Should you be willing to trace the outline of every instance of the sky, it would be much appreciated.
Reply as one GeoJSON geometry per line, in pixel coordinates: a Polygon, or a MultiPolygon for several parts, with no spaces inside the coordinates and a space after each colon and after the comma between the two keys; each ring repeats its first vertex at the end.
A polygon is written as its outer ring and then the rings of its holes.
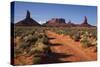
{"type": "Polygon", "coordinates": [[[71,21],[72,22],[78,24],[82,23],[84,20],[84,16],[87,16],[88,22],[89,24],[96,25],[97,23],[97,7],[95,6],[89,6],[75,5],[61,4],[53,4],[45,3],[41,3],[31,2],[33,3],[29,2],[15,2],[14,9],[15,10],[14,15],[14,23],[16,23],[21,20],[23,20],[26,16],[27,10],[29,10],[31,14],[31,17],[35,20],[41,24],[42,24],[49,20],[53,18],[64,18],[66,20],[66,24],[70,19],[71,21]]]}

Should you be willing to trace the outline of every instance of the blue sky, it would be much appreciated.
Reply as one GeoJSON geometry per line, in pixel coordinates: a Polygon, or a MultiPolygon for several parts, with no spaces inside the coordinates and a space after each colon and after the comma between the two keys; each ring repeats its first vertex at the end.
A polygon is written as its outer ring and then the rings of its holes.
{"type": "Polygon", "coordinates": [[[84,18],[84,16],[87,16],[88,20],[88,24],[89,23],[93,25],[96,25],[97,23],[97,7],[95,6],[86,6],[74,5],[70,5],[64,4],[66,5],[62,4],[51,4],[37,3],[23,2],[15,2],[15,9],[14,7],[15,11],[14,16],[15,16],[14,18],[15,22],[14,20],[15,23],[25,18],[27,10],[29,10],[31,14],[31,17],[37,21],[41,24],[44,23],[52,18],[63,18],[66,20],[66,24],[70,19],[73,23],[75,23],[79,24],[83,22],[84,18]]]}

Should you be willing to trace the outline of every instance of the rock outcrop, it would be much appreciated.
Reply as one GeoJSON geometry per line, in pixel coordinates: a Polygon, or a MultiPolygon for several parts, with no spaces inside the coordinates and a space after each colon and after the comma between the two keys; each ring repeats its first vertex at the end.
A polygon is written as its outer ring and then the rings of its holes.
{"type": "Polygon", "coordinates": [[[88,24],[88,21],[86,16],[85,15],[83,23],[82,23],[78,26],[83,27],[91,27],[93,25],[88,24]]]}
{"type": "Polygon", "coordinates": [[[61,18],[52,18],[52,19],[43,24],[43,26],[56,26],[54,27],[66,26],[66,24],[65,19],[61,18]]]}
{"type": "Polygon", "coordinates": [[[68,23],[67,22],[67,27],[73,27],[77,25],[73,23],[72,23],[70,19],[68,23]]]}
{"type": "Polygon", "coordinates": [[[89,24],[86,16],[85,15],[83,23],[79,24],[75,24],[71,22],[71,21],[70,19],[68,23],[66,23],[65,19],[61,18],[53,18],[42,25],[42,26],[46,26],[57,27],[93,27],[93,26],[89,24]]]}
{"type": "Polygon", "coordinates": [[[40,26],[40,24],[38,22],[31,18],[30,13],[31,12],[27,11],[26,18],[16,23],[15,25],[20,26],[40,26]]]}
{"type": "Polygon", "coordinates": [[[24,19],[20,21],[15,24],[17,26],[38,26],[51,27],[93,27],[93,26],[89,24],[86,16],[84,17],[84,21],[80,24],[75,24],[71,22],[71,21],[70,19],[68,23],[67,24],[64,18],[53,18],[49,20],[45,23],[41,25],[36,21],[33,19],[32,19],[29,11],[28,10],[25,18],[26,19],[24,19]]]}

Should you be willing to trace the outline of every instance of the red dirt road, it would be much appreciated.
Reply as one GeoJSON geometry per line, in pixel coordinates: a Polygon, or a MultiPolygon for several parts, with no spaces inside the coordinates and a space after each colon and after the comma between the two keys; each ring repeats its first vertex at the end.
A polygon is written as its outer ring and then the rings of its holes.
{"type": "Polygon", "coordinates": [[[95,47],[83,48],[81,43],[80,42],[76,42],[73,40],[68,36],[62,35],[64,34],[60,35],[59,35],[55,33],[50,31],[46,31],[46,34],[48,38],[55,38],[48,41],[52,44],[61,44],[57,46],[51,46],[52,53],[53,52],[58,53],[63,53],[67,55],[71,55],[72,56],[61,58],[59,59],[62,61],[72,61],[70,62],[77,61],[85,61],[96,60],[97,58],[97,54],[95,51],[94,53],[95,47]]]}

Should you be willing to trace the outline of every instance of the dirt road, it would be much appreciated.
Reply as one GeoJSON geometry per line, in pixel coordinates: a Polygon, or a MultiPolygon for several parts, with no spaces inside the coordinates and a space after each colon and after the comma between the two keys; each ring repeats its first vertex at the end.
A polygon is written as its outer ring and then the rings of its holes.
{"type": "Polygon", "coordinates": [[[51,47],[49,48],[53,51],[51,52],[67,55],[63,57],[63,56],[59,58],[61,61],[72,61],[70,62],[75,61],[87,61],[96,60],[97,58],[97,54],[98,53],[94,52],[95,47],[83,48],[81,43],[79,42],[77,42],[72,39],[68,36],[62,34],[60,35],[55,33],[51,31],[46,31],[46,35],[48,38],[52,38],[48,41],[51,43],[51,47]]]}

